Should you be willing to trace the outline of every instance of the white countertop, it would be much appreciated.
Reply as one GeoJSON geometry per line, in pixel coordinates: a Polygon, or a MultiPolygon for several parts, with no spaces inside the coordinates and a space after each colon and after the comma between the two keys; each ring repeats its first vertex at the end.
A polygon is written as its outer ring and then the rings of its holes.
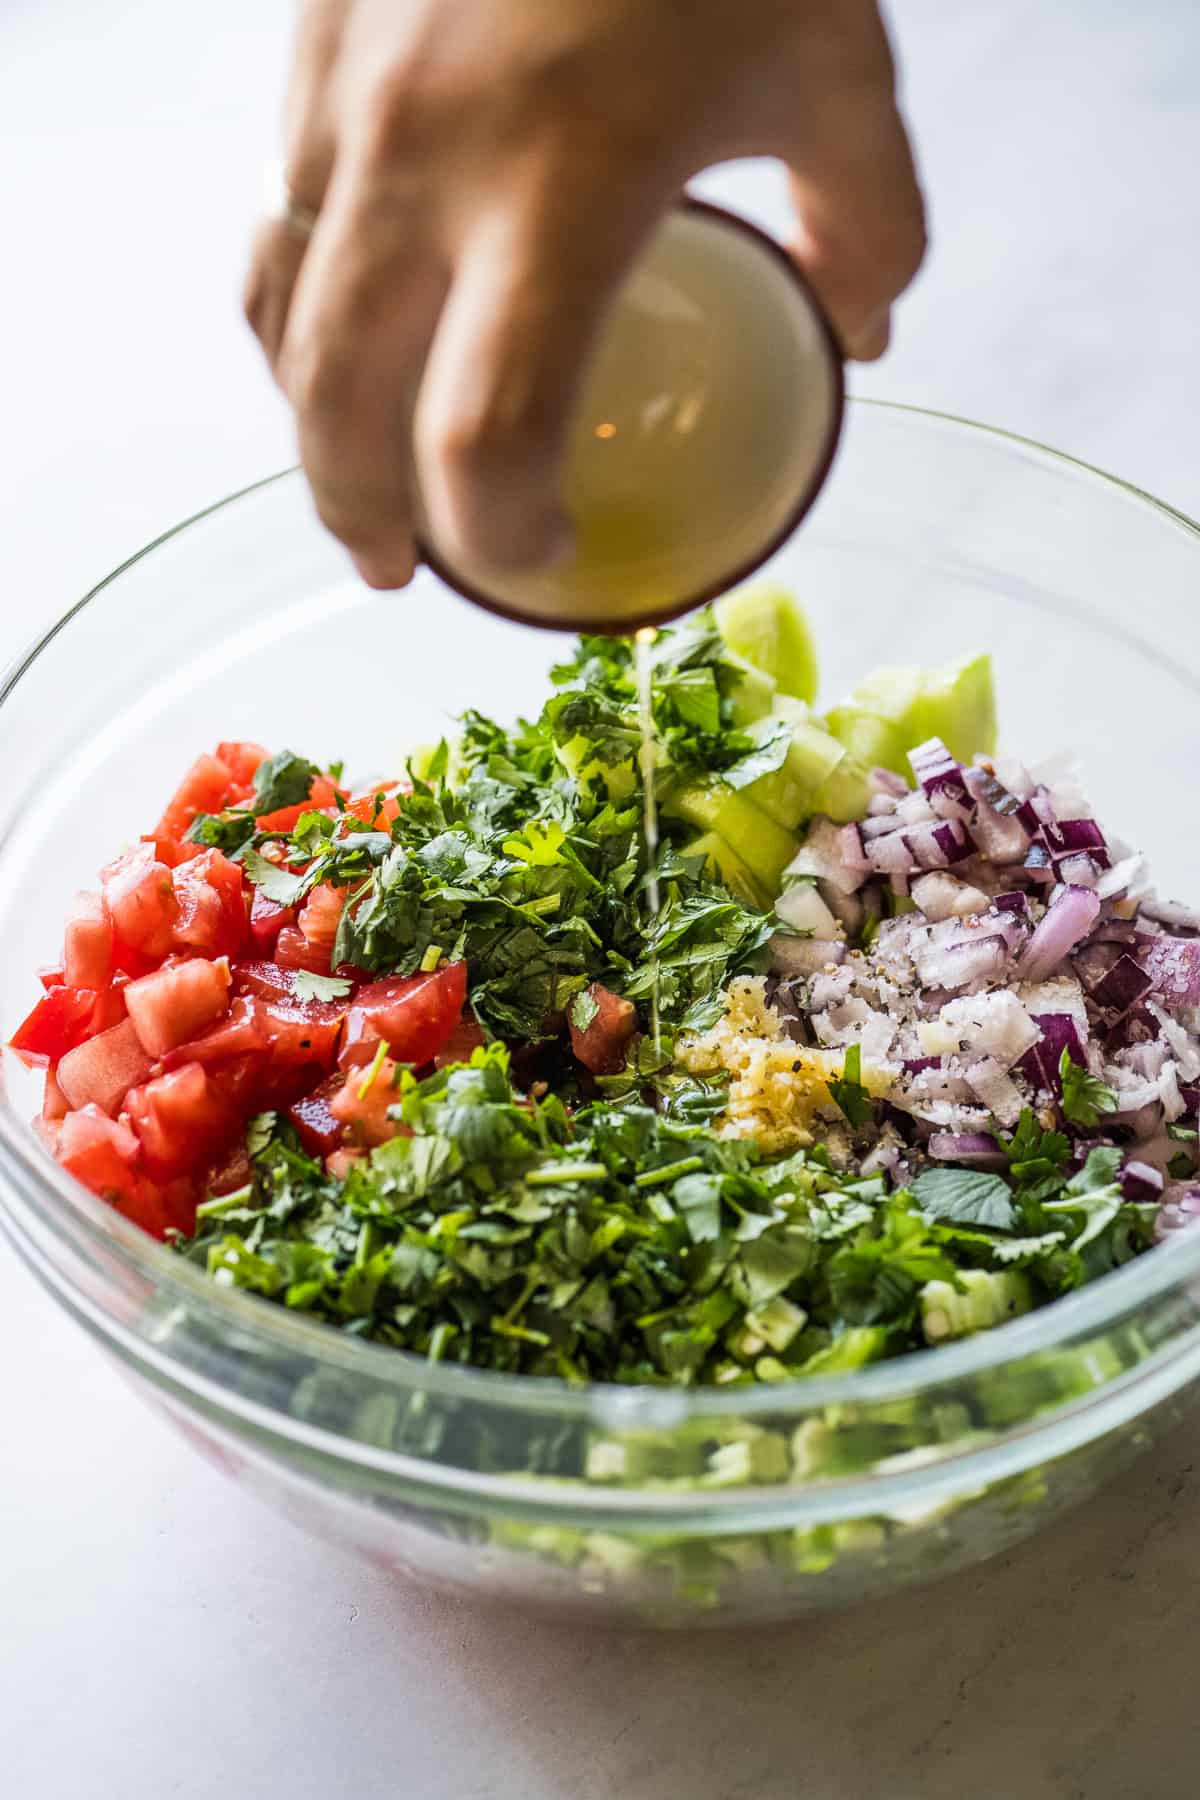
{"type": "MultiPolygon", "coordinates": [[[[1200,1590],[1199,1418],[1098,1498],[1013,1555],[880,1607],[745,1636],[618,1637],[476,1610],[390,1583],[264,1511],[175,1440],[0,1247],[0,1762],[4,1791],[23,1800],[204,1800],[221,1790],[268,1800],[384,1800],[792,1800],[1182,1800],[1198,1791],[1200,1590]]],[[[5,144],[4,410],[0,449],[0,661],[130,550],[196,506],[291,459],[289,425],[239,321],[236,298],[262,158],[270,148],[290,6],[217,0],[189,12],[140,0],[7,0],[0,16],[0,108],[5,144]]],[[[1025,431],[1113,469],[1193,514],[1200,512],[1200,347],[1196,340],[1200,18],[1176,0],[1009,0],[1005,7],[906,0],[896,7],[933,213],[934,251],[885,364],[854,376],[861,391],[928,404],[1025,431]]],[[[720,184],[751,211],[778,220],[776,187],[761,170],[738,170],[720,184]]]]}

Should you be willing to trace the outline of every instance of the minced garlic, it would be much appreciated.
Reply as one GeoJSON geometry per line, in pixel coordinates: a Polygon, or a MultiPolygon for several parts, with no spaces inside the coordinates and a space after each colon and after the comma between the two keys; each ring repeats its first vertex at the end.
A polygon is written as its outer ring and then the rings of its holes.
{"type": "MultiPolygon", "coordinates": [[[[786,1035],[782,1020],[766,1003],[762,977],[739,977],[727,989],[724,1016],[705,1033],[680,1037],[675,1049],[678,1063],[697,1076],[729,1073],[729,1102],[718,1122],[719,1136],[754,1137],[770,1152],[809,1146],[825,1127],[843,1122],[827,1083],[843,1074],[846,1047],[822,1049],[797,1045],[786,1035]]],[[[862,1062],[861,1083],[874,1098],[887,1095],[899,1071],[885,1065],[862,1062]]]]}

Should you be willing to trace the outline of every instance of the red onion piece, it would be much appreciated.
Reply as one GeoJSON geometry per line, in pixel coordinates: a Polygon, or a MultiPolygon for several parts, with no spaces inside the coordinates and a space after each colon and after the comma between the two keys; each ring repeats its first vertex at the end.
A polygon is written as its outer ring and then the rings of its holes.
{"type": "Polygon", "coordinates": [[[986,1133],[960,1133],[934,1132],[928,1141],[927,1150],[932,1160],[951,1162],[984,1169],[1003,1170],[1007,1168],[1008,1159],[995,1138],[986,1133]]]}
{"type": "Polygon", "coordinates": [[[1034,1022],[1042,1032],[1042,1039],[1021,1058],[1018,1066],[1034,1086],[1046,1089],[1057,1096],[1061,1092],[1060,1065],[1063,1049],[1067,1050],[1073,1063],[1084,1066],[1085,1052],[1080,1038],[1077,1019],[1070,1013],[1033,1015],[1034,1022]]]}
{"type": "Polygon", "coordinates": [[[1092,997],[1098,1005],[1119,1013],[1124,1013],[1141,1000],[1154,985],[1151,977],[1128,953],[1120,952],[1112,966],[1092,988],[1092,997]]]}
{"type": "Polygon", "coordinates": [[[1163,935],[1148,939],[1139,953],[1141,967],[1168,1006],[1176,1007],[1200,1005],[1200,940],[1163,935]]]}
{"type": "Polygon", "coordinates": [[[1134,1160],[1126,1163],[1121,1172],[1120,1181],[1123,1198],[1130,1202],[1150,1203],[1160,1200],[1164,1190],[1164,1179],[1161,1172],[1148,1163],[1134,1160]]]}
{"type": "Polygon", "coordinates": [[[1091,930],[1099,916],[1100,902],[1092,890],[1064,885],[1055,890],[1050,899],[1047,912],[1037,926],[1018,966],[1018,974],[1023,981],[1037,982],[1044,980],[1055,971],[1071,951],[1091,930]]]}

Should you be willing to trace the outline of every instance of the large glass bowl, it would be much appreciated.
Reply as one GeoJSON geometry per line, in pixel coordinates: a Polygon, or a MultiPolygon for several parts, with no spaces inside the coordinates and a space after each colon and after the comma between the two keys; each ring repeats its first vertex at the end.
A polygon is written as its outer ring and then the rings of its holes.
{"type": "MultiPolygon", "coordinates": [[[[28,1127],[37,1085],[10,1058],[0,1108],[3,1221],[15,1247],[54,1297],[211,1458],[288,1513],[390,1567],[466,1590],[655,1623],[765,1619],[849,1601],[996,1553],[1090,1490],[1177,1414],[1200,1373],[1200,1232],[1163,1247],[1053,1307],[974,1339],[838,1377],[728,1392],[570,1387],[422,1363],[214,1284],[85,1193],[46,1159],[28,1127]]],[[[294,472],[249,489],[159,540],[79,603],[11,673],[0,694],[6,780],[0,793],[0,1021],[7,1032],[34,997],[33,970],[56,952],[64,904],[150,818],[191,756],[223,736],[290,745],[365,778],[395,770],[404,746],[438,735],[446,716],[472,704],[502,716],[537,706],[561,640],[494,620],[422,576],[404,596],[380,598],[349,577],[342,554],[316,524],[294,472]]],[[[1195,771],[1200,761],[1200,643],[1195,628],[1200,542],[1195,526],[1140,492],[1031,443],[939,415],[857,402],[831,483],[804,528],[767,571],[800,593],[815,621],[830,697],[880,661],[939,661],[985,646],[995,653],[1004,741],[1030,759],[1066,746],[1082,758],[1098,812],[1154,856],[1166,891],[1200,895],[1195,771]]],[[[36,1344],[16,1378],[37,1381],[36,1344]]]]}

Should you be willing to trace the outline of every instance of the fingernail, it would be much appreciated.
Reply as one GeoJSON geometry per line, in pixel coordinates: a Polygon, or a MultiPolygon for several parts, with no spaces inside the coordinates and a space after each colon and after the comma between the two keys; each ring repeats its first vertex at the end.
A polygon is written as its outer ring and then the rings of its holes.
{"type": "Polygon", "coordinates": [[[408,585],[414,573],[414,564],[412,558],[383,559],[352,554],[351,559],[358,573],[370,588],[380,591],[395,591],[408,585]]]}
{"type": "Polygon", "coordinates": [[[890,341],[891,316],[889,308],[885,308],[870,317],[853,336],[847,347],[847,353],[853,360],[870,361],[880,358],[887,349],[890,341]]]}

